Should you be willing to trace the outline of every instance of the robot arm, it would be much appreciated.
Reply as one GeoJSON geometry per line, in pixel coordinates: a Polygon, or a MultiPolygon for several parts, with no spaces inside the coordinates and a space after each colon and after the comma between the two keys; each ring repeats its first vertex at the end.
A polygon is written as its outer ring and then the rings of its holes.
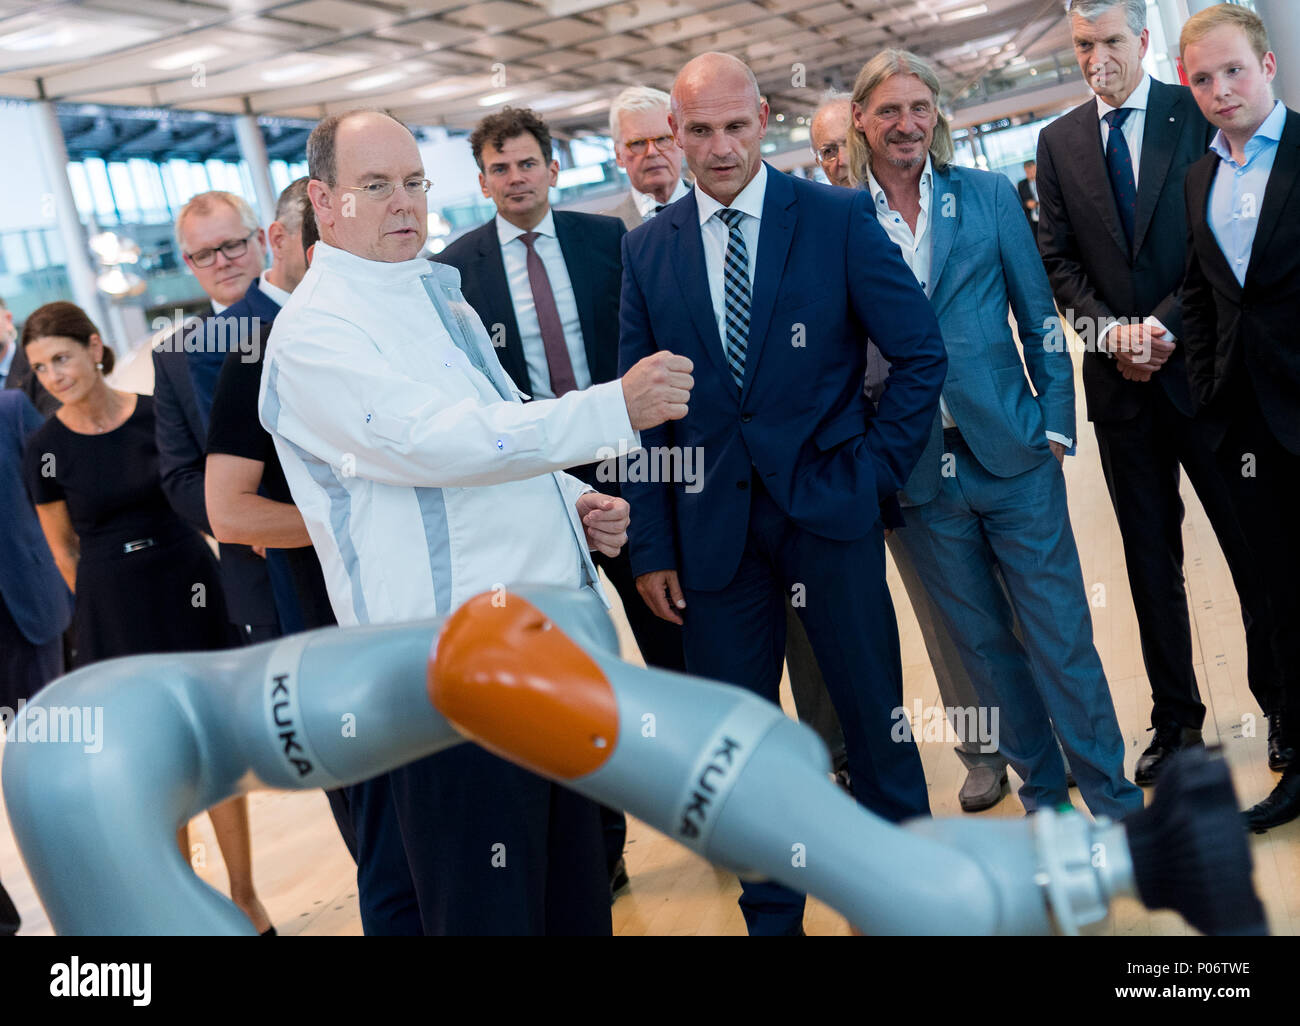
{"type": "Polygon", "coordinates": [[[1222,762],[1199,764],[1163,777],[1197,784],[1193,798],[1162,789],[1152,807],[1120,824],[1091,823],[1073,810],[1013,821],[919,820],[896,826],[868,813],[829,782],[826,750],[812,732],[745,690],[633,665],[618,659],[614,630],[597,598],[580,593],[525,589],[472,599],[446,619],[390,626],[323,630],[245,649],[187,656],[184,668],[162,655],[115,660],[57,680],[24,709],[12,729],[21,732],[69,707],[104,709],[99,751],[71,742],[5,745],[4,794],[18,845],[58,933],[252,933],[242,914],[189,870],[171,838],[177,825],[230,795],[266,787],[294,789],[340,786],[370,777],[467,739],[606,804],[621,807],[709,859],[743,874],[775,879],[823,899],[868,933],[1070,933],[1104,915],[1115,896],[1132,895],[1155,907],[1176,907],[1201,929],[1248,932],[1264,922],[1250,883],[1250,856],[1222,762]],[[1196,872],[1170,872],[1170,851],[1195,853],[1196,872]]]}

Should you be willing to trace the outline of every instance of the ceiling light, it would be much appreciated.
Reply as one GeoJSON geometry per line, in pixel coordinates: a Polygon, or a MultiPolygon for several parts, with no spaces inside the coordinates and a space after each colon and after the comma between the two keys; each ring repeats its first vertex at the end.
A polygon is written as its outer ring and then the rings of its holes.
{"type": "Polygon", "coordinates": [[[366,91],[379,88],[393,83],[407,77],[407,72],[400,70],[395,70],[365,77],[349,83],[345,88],[351,91],[366,91]]]}
{"type": "Polygon", "coordinates": [[[941,19],[948,22],[961,20],[985,14],[988,12],[988,6],[984,2],[973,6],[958,9],[946,12],[941,15],[941,19]]]}
{"type": "Polygon", "coordinates": [[[150,66],[156,69],[169,71],[179,69],[210,60],[225,53],[225,48],[217,46],[206,46],[194,48],[159,58],[150,62],[150,66]]]}

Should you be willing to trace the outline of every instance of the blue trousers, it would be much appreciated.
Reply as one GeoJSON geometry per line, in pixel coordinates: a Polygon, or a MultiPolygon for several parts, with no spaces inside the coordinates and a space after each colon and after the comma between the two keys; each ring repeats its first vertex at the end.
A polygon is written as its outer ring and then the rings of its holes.
{"type": "MultiPolygon", "coordinates": [[[[868,809],[893,823],[930,812],[920,755],[911,740],[893,741],[890,731],[902,713],[902,674],[896,620],[886,580],[883,529],[878,522],[863,538],[845,543],[813,535],[788,518],[772,500],[755,475],[745,550],[735,577],[722,591],[684,590],[684,646],[688,672],[743,687],[776,704],[786,643],[786,599],[789,595],[808,637],[842,727],[854,797],[868,809]]],[[[774,882],[743,882],[740,904],[750,935],[792,935],[801,932],[805,896],[774,882]]]]}
{"type": "Polygon", "coordinates": [[[1053,736],[1053,724],[1090,812],[1118,819],[1143,806],[1142,791],[1123,776],[1125,747],[1101,662],[1093,643],[1090,609],[1068,513],[1064,476],[1053,456],[1014,478],[999,478],[987,473],[956,432],[945,432],[945,446],[952,455],[955,473],[944,478],[937,498],[905,510],[907,526],[896,531],[952,637],[982,704],[998,715],[998,747],[1025,782],[1019,793],[1027,811],[1069,801],[1064,764],[1053,736]],[[1024,644],[1015,636],[1012,624],[1019,616],[1024,644]],[[1006,589],[996,578],[1000,569],[1006,589]]]}

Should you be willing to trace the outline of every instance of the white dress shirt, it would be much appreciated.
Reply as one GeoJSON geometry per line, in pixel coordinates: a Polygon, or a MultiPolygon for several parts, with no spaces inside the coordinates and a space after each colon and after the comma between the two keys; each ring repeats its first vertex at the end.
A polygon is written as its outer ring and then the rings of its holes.
{"type": "MultiPolygon", "coordinates": [[[[1131,156],[1133,166],[1135,189],[1139,182],[1142,146],[1144,137],[1145,119],[1152,79],[1149,75],[1144,75],[1141,82],[1124,102],[1121,107],[1132,109],[1132,113],[1128,115],[1121,129],[1131,156]]],[[[1109,140],[1110,125],[1105,121],[1106,114],[1117,109],[1104,101],[1099,95],[1095,97],[1100,123],[1101,148],[1104,153],[1109,140]]]]}
{"type": "MultiPolygon", "coordinates": [[[[929,298],[931,290],[932,254],[933,241],[930,227],[933,198],[933,171],[931,159],[928,153],[919,183],[920,207],[915,233],[902,214],[891,208],[885,192],[872,173],[868,170],[868,186],[878,221],[888,236],[899,248],[902,256],[929,298]]],[[[940,402],[941,426],[946,429],[957,426],[941,393],[940,402]]],[[[1073,441],[1055,432],[1047,431],[1046,436],[1070,448],[1073,441]]]]}
{"type": "MultiPolygon", "coordinates": [[[[630,189],[633,202],[639,214],[644,221],[655,212],[655,208],[660,205],[659,201],[651,194],[640,192],[634,188],[630,189]]],[[[674,191],[663,205],[666,206],[686,196],[689,190],[685,183],[679,177],[674,191]]]]}
{"type": "Polygon", "coordinates": [[[291,293],[270,283],[267,279],[264,273],[258,280],[258,287],[261,292],[279,306],[283,307],[289,300],[291,293]]]}
{"type": "MultiPolygon", "coordinates": [[[[495,220],[507,279],[524,353],[533,398],[554,398],[547,359],[527,268],[527,248],[521,237],[527,233],[498,215],[495,220]]],[[[545,268],[560,319],[578,390],[586,389],[592,384],[574,290],[555,231],[552,211],[548,210],[544,218],[533,230],[539,234],[533,245],[545,268]]]]}
{"type": "MultiPolygon", "coordinates": [[[[695,190],[710,294],[721,346],[725,355],[726,347],[724,273],[726,251],[730,234],[729,228],[721,219],[714,216],[724,205],[704,192],[696,182],[695,190]]],[[[754,177],[731,202],[730,207],[747,215],[741,221],[740,229],[746,245],[748,260],[748,273],[751,295],[757,262],[760,225],[767,181],[766,165],[760,162],[759,169],[754,177]]]]}
{"type": "Polygon", "coordinates": [[[603,447],[638,449],[619,380],[525,405],[497,360],[486,330],[460,291],[458,270],[420,258],[394,263],[368,260],[320,242],[310,269],[277,317],[270,337],[259,396],[259,420],[272,435],[296,505],[304,516],[339,624],[382,623],[442,615],[476,594],[520,582],[600,589],[575,504],[586,485],[558,469],[595,460],[603,447]]]}

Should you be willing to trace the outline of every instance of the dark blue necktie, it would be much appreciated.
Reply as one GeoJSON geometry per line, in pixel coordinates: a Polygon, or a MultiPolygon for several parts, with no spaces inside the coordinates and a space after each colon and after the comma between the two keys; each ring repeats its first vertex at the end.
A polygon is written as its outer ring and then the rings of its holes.
{"type": "Polygon", "coordinates": [[[1131,153],[1122,130],[1123,124],[1135,108],[1121,108],[1108,112],[1105,117],[1109,130],[1105,156],[1109,175],[1118,212],[1125,236],[1131,249],[1133,241],[1137,202],[1137,190],[1131,153]]]}

